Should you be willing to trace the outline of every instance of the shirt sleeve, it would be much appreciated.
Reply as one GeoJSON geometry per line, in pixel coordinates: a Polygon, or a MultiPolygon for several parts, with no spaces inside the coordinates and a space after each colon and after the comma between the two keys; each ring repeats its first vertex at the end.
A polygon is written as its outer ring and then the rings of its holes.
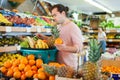
{"type": "Polygon", "coordinates": [[[71,30],[72,28],[71,32],[71,36],[72,40],[74,46],[76,46],[78,50],[76,51],[78,52],[82,51],[83,47],[83,36],[81,30],[80,30],[76,25],[72,26],[71,30]]]}

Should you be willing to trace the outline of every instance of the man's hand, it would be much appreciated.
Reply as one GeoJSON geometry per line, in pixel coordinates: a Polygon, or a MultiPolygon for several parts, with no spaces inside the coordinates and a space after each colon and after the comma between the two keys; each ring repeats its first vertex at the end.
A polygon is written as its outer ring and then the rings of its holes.
{"type": "Polygon", "coordinates": [[[37,32],[36,36],[41,39],[47,39],[48,37],[42,34],[38,33],[37,32]]]}
{"type": "Polygon", "coordinates": [[[66,46],[65,44],[55,44],[56,48],[59,50],[65,50],[66,46]]]}

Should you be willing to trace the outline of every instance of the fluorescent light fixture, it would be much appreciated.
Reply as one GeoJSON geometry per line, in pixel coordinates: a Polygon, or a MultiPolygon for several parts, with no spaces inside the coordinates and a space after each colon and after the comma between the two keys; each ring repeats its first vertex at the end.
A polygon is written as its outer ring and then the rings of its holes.
{"type": "Polygon", "coordinates": [[[94,6],[99,8],[106,12],[111,13],[112,13],[112,11],[108,9],[96,2],[92,0],[84,0],[87,2],[93,5],[94,6]]]}

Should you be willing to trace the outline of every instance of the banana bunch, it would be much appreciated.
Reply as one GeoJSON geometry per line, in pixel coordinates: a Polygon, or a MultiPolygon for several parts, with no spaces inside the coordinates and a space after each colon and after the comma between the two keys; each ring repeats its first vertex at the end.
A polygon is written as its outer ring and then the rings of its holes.
{"type": "Polygon", "coordinates": [[[47,44],[48,43],[46,43],[40,39],[38,39],[36,45],[35,43],[35,48],[46,49],[48,49],[49,48],[47,44]]]}
{"type": "Polygon", "coordinates": [[[11,25],[13,24],[7,20],[1,13],[0,15],[0,22],[7,23],[9,23],[11,25]]]}

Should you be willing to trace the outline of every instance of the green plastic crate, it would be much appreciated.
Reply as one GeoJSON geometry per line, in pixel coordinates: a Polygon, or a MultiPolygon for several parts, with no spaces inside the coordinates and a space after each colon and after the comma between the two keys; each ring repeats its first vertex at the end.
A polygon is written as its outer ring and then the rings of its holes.
{"type": "Polygon", "coordinates": [[[56,48],[50,49],[33,49],[21,48],[20,52],[21,51],[24,57],[25,56],[26,56],[30,54],[34,54],[36,58],[41,58],[42,59],[44,63],[48,63],[51,62],[56,61],[57,53],[57,49],[56,48]]]}

